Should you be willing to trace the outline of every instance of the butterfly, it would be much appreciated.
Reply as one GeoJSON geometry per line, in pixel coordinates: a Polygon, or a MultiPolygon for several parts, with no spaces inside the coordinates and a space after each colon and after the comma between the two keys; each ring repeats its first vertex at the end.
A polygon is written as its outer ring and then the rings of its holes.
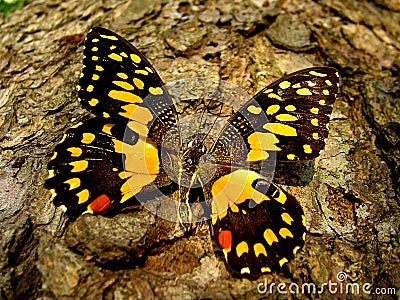
{"type": "Polygon", "coordinates": [[[303,210],[295,198],[276,185],[262,171],[267,162],[310,160],[316,158],[325,145],[324,139],[328,136],[327,124],[339,89],[339,76],[336,69],[329,67],[314,67],[292,73],[264,88],[231,115],[217,137],[207,143],[208,135],[200,132],[187,136],[183,136],[174,102],[153,66],[138,50],[122,37],[106,29],[97,27],[90,30],[85,40],[83,66],[78,88],[78,94],[81,104],[96,117],[71,127],[64,135],[48,164],[49,177],[44,185],[52,192],[54,205],[67,207],[67,212],[72,219],[84,213],[103,214],[116,211],[134,199],[149,198],[166,188],[175,186],[177,192],[176,219],[185,231],[190,231],[195,217],[193,210],[193,190],[198,186],[202,186],[202,196],[208,210],[203,217],[210,220],[213,238],[225,257],[227,265],[233,274],[256,277],[283,268],[304,244],[306,228],[303,210]]]}

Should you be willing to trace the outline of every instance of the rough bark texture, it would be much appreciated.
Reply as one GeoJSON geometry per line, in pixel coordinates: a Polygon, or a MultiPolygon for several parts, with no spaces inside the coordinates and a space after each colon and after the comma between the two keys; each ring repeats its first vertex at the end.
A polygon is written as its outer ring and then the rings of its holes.
{"type": "MultiPolygon", "coordinates": [[[[8,16],[0,16],[0,147],[1,152],[0,203],[0,299],[34,298],[51,299],[56,298],[129,299],[142,298],[192,299],[199,298],[238,299],[263,297],[286,298],[275,291],[273,295],[259,295],[256,285],[266,279],[270,282],[314,283],[318,286],[329,281],[338,282],[337,273],[343,270],[347,275],[346,283],[371,283],[374,288],[396,288],[398,296],[323,294],[322,298],[397,298],[400,294],[399,198],[400,156],[400,96],[399,79],[400,57],[400,1],[315,0],[261,1],[196,0],[174,1],[157,0],[127,1],[38,1],[30,1],[8,16]],[[191,77],[211,77],[229,81],[252,93],[286,73],[315,65],[331,65],[338,69],[343,79],[340,96],[335,105],[326,146],[320,157],[307,167],[295,168],[296,175],[284,182],[288,191],[298,198],[305,211],[309,233],[305,246],[290,265],[292,280],[275,273],[255,280],[233,278],[226,269],[223,259],[214,253],[207,224],[200,224],[192,235],[183,237],[175,224],[156,218],[145,209],[135,208],[111,218],[84,215],[72,223],[50,200],[50,192],[42,187],[47,176],[46,165],[57,142],[68,127],[89,116],[77,101],[76,86],[82,62],[82,40],[92,26],[103,26],[118,32],[136,45],[154,65],[165,82],[191,77]]],[[[297,294],[297,299],[316,298],[322,296],[297,294]]]]}

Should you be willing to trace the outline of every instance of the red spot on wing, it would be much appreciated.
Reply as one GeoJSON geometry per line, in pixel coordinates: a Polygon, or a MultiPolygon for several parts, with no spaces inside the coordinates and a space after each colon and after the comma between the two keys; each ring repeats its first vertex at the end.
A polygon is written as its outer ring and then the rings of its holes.
{"type": "Polygon", "coordinates": [[[232,232],[229,230],[223,230],[219,233],[218,237],[218,241],[220,245],[223,249],[230,249],[232,245],[232,232]]]}
{"type": "Polygon", "coordinates": [[[92,211],[97,213],[101,212],[105,210],[110,206],[111,202],[110,198],[107,195],[103,194],[93,200],[89,206],[92,211]]]}

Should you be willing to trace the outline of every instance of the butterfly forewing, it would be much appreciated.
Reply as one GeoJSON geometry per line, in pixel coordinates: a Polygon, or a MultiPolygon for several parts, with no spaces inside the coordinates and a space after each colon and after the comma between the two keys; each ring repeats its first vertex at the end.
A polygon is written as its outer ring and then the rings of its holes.
{"type": "MultiPolygon", "coordinates": [[[[317,157],[325,145],[324,140],[328,134],[327,124],[338,92],[339,78],[336,69],[328,67],[314,67],[293,73],[273,83],[259,92],[234,115],[229,120],[229,124],[234,127],[243,139],[247,147],[247,161],[252,162],[269,159],[274,159],[282,161],[308,160],[317,157]]],[[[221,134],[221,140],[229,140],[232,135],[226,128],[221,134]]]]}
{"type": "Polygon", "coordinates": [[[177,121],[177,116],[174,105],[157,72],[144,56],[126,40],[118,35],[103,28],[96,27],[89,32],[85,41],[85,46],[82,75],[79,81],[79,97],[85,108],[98,116],[124,122],[130,121],[145,125],[149,128],[141,134],[151,138],[156,144],[161,145],[165,134],[177,121]]]}
{"type": "Polygon", "coordinates": [[[177,115],[173,103],[160,78],[154,69],[141,53],[124,39],[111,31],[101,28],[94,28],[89,32],[85,42],[83,69],[79,84],[79,97],[83,106],[98,117],[70,129],[56,148],[53,157],[48,165],[50,176],[45,186],[53,192],[55,205],[65,205],[70,216],[75,217],[86,211],[103,214],[140,193],[170,184],[170,180],[164,171],[161,161],[162,155],[169,155],[175,151],[179,144],[179,132],[174,126],[177,121],[177,115]],[[161,146],[168,149],[161,154],[161,146]],[[168,131],[170,133],[167,141],[165,136],[168,131]]]}

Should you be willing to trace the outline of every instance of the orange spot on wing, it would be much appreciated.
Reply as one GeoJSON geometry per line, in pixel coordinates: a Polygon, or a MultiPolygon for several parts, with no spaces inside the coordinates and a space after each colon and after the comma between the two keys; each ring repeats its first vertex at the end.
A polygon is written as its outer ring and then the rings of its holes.
{"type": "Polygon", "coordinates": [[[218,236],[218,241],[220,245],[223,249],[230,249],[232,245],[232,232],[229,230],[224,230],[220,232],[218,236]]]}
{"type": "Polygon", "coordinates": [[[108,208],[110,206],[111,202],[110,198],[107,195],[103,194],[93,200],[89,206],[92,211],[95,212],[101,212],[108,208]]]}

